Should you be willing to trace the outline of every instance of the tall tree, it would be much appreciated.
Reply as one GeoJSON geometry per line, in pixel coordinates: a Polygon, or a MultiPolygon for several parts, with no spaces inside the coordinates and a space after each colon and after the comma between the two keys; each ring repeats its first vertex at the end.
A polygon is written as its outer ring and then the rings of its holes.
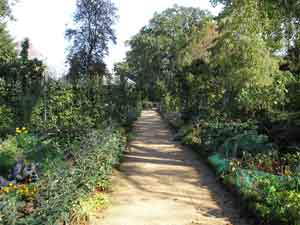
{"type": "MultiPolygon", "coordinates": [[[[258,25],[263,28],[261,31],[262,37],[266,42],[267,46],[271,48],[273,52],[279,51],[286,53],[286,64],[284,68],[288,67],[289,70],[295,74],[299,74],[300,72],[299,54],[300,50],[300,2],[296,0],[223,0],[210,0],[213,5],[222,4],[224,5],[224,9],[219,17],[227,17],[233,15],[238,7],[241,6],[243,11],[250,6],[256,6],[256,14],[255,18],[248,21],[249,22],[240,21],[241,26],[249,26],[247,24],[258,25]]],[[[251,18],[247,15],[243,14],[244,19],[251,18]]]]}
{"type": "Polygon", "coordinates": [[[74,27],[67,30],[66,32],[66,36],[72,43],[69,53],[68,60],[71,67],[69,76],[73,77],[79,74],[84,74],[99,73],[103,72],[103,57],[108,54],[108,45],[110,41],[115,43],[116,41],[115,33],[113,29],[113,26],[117,18],[116,13],[116,8],[110,0],[77,0],[77,8],[74,17],[74,27]],[[101,67],[100,71],[96,70],[101,67]]]}
{"type": "Polygon", "coordinates": [[[185,75],[184,68],[195,60],[199,55],[193,49],[200,47],[203,44],[209,46],[209,43],[204,44],[203,39],[199,40],[200,33],[207,27],[207,22],[212,19],[209,13],[196,8],[186,7],[180,7],[175,5],[174,7],[166,10],[159,14],[156,14],[147,26],[146,26],[129,42],[131,49],[127,57],[129,65],[132,69],[132,73],[137,77],[137,84],[151,100],[158,100],[160,93],[157,83],[167,87],[174,95],[177,89],[175,81],[179,79],[184,79],[185,75]]]}

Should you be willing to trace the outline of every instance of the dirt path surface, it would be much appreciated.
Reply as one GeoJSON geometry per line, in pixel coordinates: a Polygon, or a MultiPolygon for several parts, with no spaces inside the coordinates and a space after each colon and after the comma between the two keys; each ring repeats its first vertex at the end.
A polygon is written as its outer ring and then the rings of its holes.
{"type": "Polygon", "coordinates": [[[130,152],[126,155],[119,172],[113,177],[113,194],[111,206],[92,221],[91,225],[232,225],[248,225],[243,218],[240,218],[240,212],[234,207],[230,195],[224,191],[216,181],[215,177],[211,172],[199,159],[196,153],[191,150],[185,148],[173,141],[172,134],[166,124],[155,111],[144,111],[140,119],[136,122],[135,126],[136,138],[131,144],[130,152]]]}

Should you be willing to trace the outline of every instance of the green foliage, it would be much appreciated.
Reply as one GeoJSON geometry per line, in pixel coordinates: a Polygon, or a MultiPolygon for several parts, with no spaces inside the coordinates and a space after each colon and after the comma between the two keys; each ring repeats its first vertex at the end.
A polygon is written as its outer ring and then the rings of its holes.
{"type": "Polygon", "coordinates": [[[282,74],[274,77],[273,85],[260,87],[251,85],[247,88],[243,88],[237,98],[237,101],[239,104],[240,109],[246,113],[252,113],[259,117],[259,113],[268,112],[273,112],[277,110],[285,107],[289,102],[288,93],[289,93],[288,89],[288,85],[291,83],[293,79],[290,74],[282,74]]]}
{"type": "Polygon", "coordinates": [[[0,135],[3,135],[3,133],[7,132],[12,126],[13,128],[14,122],[13,120],[14,116],[10,109],[4,106],[0,106],[0,135]]]}
{"type": "Polygon", "coordinates": [[[0,2],[0,64],[16,57],[16,54],[15,45],[7,29],[7,22],[12,18],[11,15],[11,11],[10,4],[14,1],[2,0],[0,2]]]}
{"type": "MultiPolygon", "coordinates": [[[[62,171],[59,169],[52,173],[46,175],[46,181],[41,188],[45,195],[46,196],[51,196],[51,198],[41,199],[41,202],[44,207],[38,209],[30,218],[25,219],[29,221],[34,218],[34,224],[44,223],[47,218],[47,224],[53,224],[58,223],[62,216],[67,215],[73,204],[81,197],[92,191],[94,187],[98,184],[99,180],[102,180],[110,174],[113,166],[117,163],[124,148],[124,139],[117,133],[111,133],[114,131],[109,130],[100,133],[98,132],[91,133],[89,138],[81,146],[82,150],[75,155],[75,167],[69,170],[62,171]],[[53,181],[58,180],[55,184],[46,182],[48,181],[53,181]],[[65,196],[65,198],[61,198],[61,196],[65,196]]],[[[64,220],[68,220],[68,218],[64,218],[64,220]]]]}
{"type": "Polygon", "coordinates": [[[16,138],[11,136],[4,141],[0,144],[0,174],[6,176],[11,168],[14,166],[18,158],[20,158],[22,155],[22,150],[18,147],[16,138]]]}
{"type": "Polygon", "coordinates": [[[236,185],[236,187],[241,193],[251,210],[255,212],[257,216],[261,218],[265,222],[269,224],[280,224],[284,225],[293,224],[299,224],[299,206],[299,179],[291,177],[281,177],[255,171],[243,171],[237,170],[236,175],[226,175],[227,182],[232,185],[236,185]]]}
{"type": "Polygon", "coordinates": [[[285,176],[299,176],[299,164],[300,154],[299,152],[295,153],[280,154],[275,150],[273,151],[264,152],[256,154],[250,152],[244,152],[243,157],[239,160],[235,161],[235,166],[247,169],[263,171],[269,173],[276,175],[285,176]]]}
{"type": "Polygon", "coordinates": [[[270,194],[266,196],[266,200],[268,204],[269,210],[270,214],[266,213],[264,215],[265,219],[272,220],[277,220],[284,224],[298,224],[300,217],[299,213],[300,205],[299,206],[300,193],[295,191],[281,191],[283,192],[268,193],[270,194]],[[278,204],[279,202],[284,205],[280,206],[278,204]]]}
{"type": "Polygon", "coordinates": [[[270,151],[273,149],[273,145],[269,142],[268,137],[264,135],[259,135],[255,132],[247,132],[245,133],[236,135],[236,136],[227,139],[220,148],[221,151],[225,153],[226,158],[236,157],[241,156],[243,152],[249,152],[253,154],[257,154],[257,153],[270,151]]]}
{"type": "Polygon", "coordinates": [[[175,128],[180,128],[184,123],[181,117],[181,114],[179,113],[174,112],[172,113],[165,113],[164,116],[167,121],[175,128]]]}
{"type": "Polygon", "coordinates": [[[16,57],[15,44],[14,44],[12,39],[10,36],[8,30],[7,32],[6,24],[1,23],[1,20],[0,23],[0,62],[4,62],[8,60],[12,59],[16,57]]]}
{"type": "Polygon", "coordinates": [[[256,125],[252,122],[251,121],[242,123],[242,122],[227,121],[223,121],[207,122],[202,121],[202,125],[200,121],[200,129],[202,130],[201,134],[202,144],[212,151],[216,151],[223,150],[219,148],[225,143],[226,140],[243,133],[251,131],[256,129],[256,125]]]}
{"type": "Polygon", "coordinates": [[[88,196],[84,196],[82,199],[78,200],[79,204],[73,209],[73,213],[71,216],[71,222],[69,222],[73,225],[79,225],[88,224],[91,216],[95,216],[99,210],[100,209],[102,209],[108,205],[108,201],[107,196],[106,196],[102,193],[95,193],[95,194],[88,196]]]}
{"type": "MultiPolygon", "coordinates": [[[[65,146],[64,142],[57,142],[57,138],[52,139],[49,144],[54,152],[63,152],[65,156],[69,155],[73,156],[67,161],[63,161],[60,154],[57,154],[54,159],[48,156],[44,153],[45,158],[43,162],[42,175],[36,186],[38,193],[33,199],[37,204],[33,207],[30,213],[24,213],[29,203],[21,201],[15,198],[13,193],[10,194],[0,193],[1,202],[0,209],[1,219],[4,224],[28,224],[32,225],[37,224],[58,224],[62,222],[70,222],[74,217],[70,213],[78,207],[82,207],[80,212],[84,213],[82,209],[83,200],[88,198],[91,192],[95,191],[97,188],[102,190],[107,187],[107,180],[112,171],[112,169],[119,161],[123,151],[126,146],[126,139],[121,131],[114,128],[106,128],[106,129],[90,131],[87,135],[78,136],[80,143],[73,139],[73,145],[67,144],[71,149],[67,150],[62,148],[65,146]],[[8,210],[14,207],[14,210],[8,210]]],[[[26,142],[26,147],[31,144],[32,140],[28,141],[25,137],[20,137],[22,147],[26,142]]],[[[7,146],[11,152],[13,148],[11,146],[7,146]]],[[[44,149],[39,149],[39,151],[44,151],[44,149]]]]}
{"type": "Polygon", "coordinates": [[[283,37],[277,29],[278,21],[262,11],[260,6],[267,7],[264,3],[259,3],[255,0],[245,0],[243,1],[235,1],[231,4],[226,5],[223,16],[214,21],[208,13],[195,9],[175,6],[155,15],[148,25],[129,41],[131,48],[126,59],[127,73],[133,77],[145,98],[161,102],[164,112],[182,112],[184,121],[194,120],[207,115],[215,117],[225,113],[230,116],[261,117],[268,113],[277,111],[284,110],[291,98],[288,98],[288,86],[293,79],[290,73],[280,71],[280,67],[283,57],[274,55],[283,47],[283,37]]]}
{"type": "Polygon", "coordinates": [[[256,203],[256,209],[260,215],[262,215],[263,218],[268,221],[279,221],[279,223],[284,224],[299,224],[298,222],[300,218],[299,212],[300,208],[299,202],[300,198],[300,193],[295,191],[288,191],[276,192],[276,190],[273,190],[265,192],[267,193],[265,198],[267,203],[267,205],[262,204],[260,203],[256,203]]]}
{"type": "MultiPolygon", "coordinates": [[[[168,94],[172,96],[177,95],[183,95],[186,93],[179,93],[185,89],[181,89],[182,82],[179,82],[184,79],[187,74],[183,69],[196,59],[202,57],[197,54],[197,48],[200,46],[205,46],[207,49],[211,44],[216,32],[209,13],[195,8],[191,8],[175,6],[166,10],[159,14],[156,14],[149,24],[142,29],[133,39],[129,41],[132,50],[128,52],[127,58],[128,64],[136,79],[138,87],[143,91],[143,94],[151,100],[159,100],[158,98],[168,94]],[[209,30],[212,34],[211,36],[208,34],[209,30]],[[159,87],[165,87],[162,91],[159,87]],[[198,37],[203,35],[203,39],[198,37]]],[[[201,52],[204,59],[206,55],[206,51],[199,48],[199,52],[201,52]]]]}
{"type": "Polygon", "coordinates": [[[298,75],[295,80],[289,83],[288,88],[288,93],[287,95],[289,103],[287,106],[288,109],[292,111],[300,111],[300,80],[298,75]]]}
{"type": "MultiPolygon", "coordinates": [[[[197,137],[198,136],[194,134],[195,129],[194,128],[192,125],[188,124],[189,125],[176,126],[173,125],[173,127],[178,128],[179,126],[179,129],[175,136],[176,141],[177,140],[179,140],[184,144],[189,145],[193,145],[198,143],[196,139],[197,137]]],[[[173,124],[174,122],[168,118],[167,118],[170,123],[173,124]]]]}
{"type": "Polygon", "coordinates": [[[166,113],[177,112],[179,111],[179,106],[178,108],[179,103],[179,99],[177,97],[177,99],[173,96],[170,95],[170,93],[166,93],[164,97],[162,98],[161,102],[162,106],[162,110],[166,113]]]}
{"type": "Polygon", "coordinates": [[[126,60],[137,81],[137,87],[143,91],[143,97],[161,102],[161,111],[165,117],[178,131],[176,139],[199,150],[203,156],[209,156],[209,161],[226,183],[235,188],[245,199],[250,209],[260,217],[263,223],[276,224],[299,224],[299,146],[299,98],[299,67],[300,14],[298,1],[220,0],[210,0],[215,5],[224,3],[224,9],[214,21],[209,15],[202,15],[200,21],[194,18],[190,20],[189,13],[194,10],[175,7],[155,15],[151,22],[146,26],[129,42],[131,47],[126,60]],[[176,27],[184,17],[197,27],[190,25],[187,30],[176,27]],[[179,116],[181,123],[174,122],[179,116]],[[190,39],[181,35],[187,33],[190,39]]]}
{"type": "Polygon", "coordinates": [[[0,222],[3,224],[16,224],[18,219],[17,216],[16,218],[18,206],[24,206],[24,203],[20,203],[18,198],[16,197],[18,196],[12,196],[0,194],[0,213],[1,217],[0,222]]]}
{"type": "Polygon", "coordinates": [[[41,94],[42,88],[42,82],[44,77],[44,73],[45,67],[41,61],[36,59],[29,59],[28,56],[29,44],[29,40],[25,39],[22,46],[24,47],[21,52],[20,56],[7,62],[0,63],[0,74],[1,84],[0,84],[2,91],[0,91],[1,99],[1,103],[9,109],[14,115],[15,124],[20,125],[28,125],[30,119],[31,113],[39,98],[41,94]]]}
{"type": "Polygon", "coordinates": [[[76,27],[67,31],[67,35],[73,42],[69,54],[70,71],[68,76],[55,81],[50,77],[43,62],[37,59],[31,59],[29,54],[30,44],[28,38],[21,43],[22,48],[18,56],[15,51],[15,47],[6,29],[6,21],[11,16],[8,1],[2,0],[0,6],[0,135],[7,138],[0,144],[0,175],[7,179],[8,171],[14,167],[17,161],[23,160],[37,167],[39,179],[36,183],[29,183],[33,180],[19,181],[6,187],[0,187],[0,224],[9,225],[67,224],[72,223],[83,224],[92,211],[106,203],[99,193],[107,189],[112,168],[118,164],[123,151],[126,147],[129,137],[125,133],[142,110],[142,101],[139,89],[127,79],[131,72],[127,69],[125,64],[116,68],[116,75],[120,77],[120,82],[113,81],[103,62],[103,58],[108,52],[108,41],[115,41],[115,36],[112,27],[116,18],[116,10],[113,4],[108,0],[91,1],[87,0],[78,0],[74,20],[76,27]],[[16,128],[16,136],[7,136],[15,131],[15,127],[26,126],[30,132],[25,128],[16,128]],[[117,126],[123,126],[127,129],[116,129],[117,126]]]}
{"type": "Polygon", "coordinates": [[[80,105],[76,105],[75,100],[77,96],[74,92],[73,88],[67,84],[62,84],[58,82],[53,81],[49,81],[47,88],[47,94],[46,99],[40,99],[39,102],[32,113],[31,120],[31,126],[36,129],[56,129],[61,128],[65,129],[79,127],[89,127],[93,126],[91,119],[86,115],[82,115],[80,105]]]}
{"type": "Polygon", "coordinates": [[[28,133],[26,128],[21,129],[17,128],[17,132],[15,136],[8,136],[0,145],[0,174],[7,178],[9,170],[14,167],[18,160],[28,160],[37,162],[42,160],[47,157],[47,153],[45,148],[46,146],[40,141],[38,137],[32,134],[28,133]]]}
{"type": "Polygon", "coordinates": [[[27,131],[17,135],[16,138],[18,148],[22,149],[23,158],[24,157],[26,157],[28,159],[34,159],[38,160],[34,157],[38,156],[39,151],[42,151],[43,146],[44,147],[38,137],[34,135],[27,133],[27,131]]]}
{"type": "MultiPolygon", "coordinates": [[[[19,56],[15,52],[14,45],[6,29],[6,22],[11,16],[8,1],[4,0],[0,3],[0,121],[1,135],[5,136],[17,126],[28,126],[35,134],[20,133],[15,137],[9,136],[0,146],[0,171],[4,176],[19,157],[39,163],[43,178],[37,183],[38,193],[34,192],[34,186],[22,186],[30,194],[19,196],[16,187],[12,192],[8,187],[0,196],[0,224],[59,224],[73,222],[84,223],[81,217],[86,217],[91,206],[102,205],[103,199],[90,200],[90,192],[97,187],[104,190],[109,183],[107,178],[113,165],[117,163],[126,144],[126,138],[122,129],[107,128],[116,122],[128,128],[140,113],[143,99],[161,103],[161,111],[174,127],[181,128],[176,137],[184,143],[198,148],[205,155],[210,156],[209,160],[226,182],[238,188],[263,221],[275,224],[299,224],[299,156],[297,148],[290,154],[283,154],[282,148],[278,151],[264,132],[273,137],[273,131],[267,126],[258,131],[259,120],[274,122],[277,117],[285,115],[289,118],[279,132],[284,137],[291,123],[297,128],[299,123],[296,111],[300,109],[299,79],[300,13],[298,1],[250,0],[210,0],[214,4],[224,4],[224,9],[218,17],[214,18],[207,12],[199,9],[175,6],[155,15],[149,23],[128,42],[131,47],[124,62],[115,65],[114,80],[102,60],[108,52],[108,42],[116,40],[112,27],[116,18],[116,9],[110,0],[78,0],[74,18],[75,26],[67,31],[66,36],[72,41],[68,59],[70,66],[68,76],[58,81],[48,79],[42,61],[28,58],[29,40],[24,40],[19,56]]],[[[297,144],[287,139],[285,145],[297,144]]],[[[290,129],[292,133],[298,129],[290,129]]]]}

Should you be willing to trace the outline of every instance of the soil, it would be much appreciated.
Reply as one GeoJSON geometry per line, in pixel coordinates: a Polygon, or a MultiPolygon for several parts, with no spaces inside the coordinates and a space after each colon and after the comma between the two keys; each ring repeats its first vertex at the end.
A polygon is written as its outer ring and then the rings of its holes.
{"type": "Polygon", "coordinates": [[[134,128],[136,135],[135,139],[130,143],[130,150],[125,156],[124,161],[121,165],[119,171],[116,171],[113,178],[113,187],[111,204],[108,208],[92,219],[91,225],[250,225],[250,221],[245,218],[243,218],[239,208],[235,203],[231,194],[224,190],[218,182],[215,175],[211,171],[199,158],[198,154],[194,151],[182,146],[177,142],[173,140],[173,135],[167,124],[165,123],[157,112],[153,110],[143,111],[139,120],[135,123],[134,128]]]}

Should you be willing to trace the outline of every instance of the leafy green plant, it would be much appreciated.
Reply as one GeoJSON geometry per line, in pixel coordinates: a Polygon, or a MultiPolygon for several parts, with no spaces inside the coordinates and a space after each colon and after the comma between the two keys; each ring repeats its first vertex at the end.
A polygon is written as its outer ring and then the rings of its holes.
{"type": "Polygon", "coordinates": [[[70,217],[70,224],[75,225],[84,225],[84,224],[88,225],[90,220],[99,210],[104,208],[108,206],[109,203],[108,198],[104,193],[98,192],[94,193],[86,196],[81,199],[78,200],[78,202],[72,210],[70,217]]]}
{"type": "MultiPolygon", "coordinates": [[[[7,130],[11,129],[11,126],[12,128],[14,124],[13,119],[14,121],[14,115],[10,109],[4,106],[1,106],[0,104],[0,135],[1,135],[5,134],[5,130],[7,133],[7,130]]],[[[0,88],[1,90],[1,86],[0,88]]],[[[1,94],[0,96],[1,98],[1,94]]]]}
{"type": "Polygon", "coordinates": [[[200,121],[198,127],[199,131],[197,132],[201,141],[202,145],[210,151],[213,152],[223,151],[220,147],[225,143],[225,141],[233,137],[247,132],[255,131],[257,127],[256,126],[253,122],[249,121],[250,122],[244,122],[244,123],[236,121],[224,121],[220,120],[220,121],[216,120],[218,121],[210,121],[208,122],[204,121],[200,121]]]}
{"type": "Polygon", "coordinates": [[[228,138],[221,146],[219,150],[225,154],[226,158],[237,157],[241,157],[243,152],[249,152],[253,154],[256,154],[262,152],[271,151],[273,148],[273,144],[269,142],[268,137],[264,135],[259,135],[255,132],[246,132],[243,134],[239,134],[231,138],[228,138]]]}
{"type": "Polygon", "coordinates": [[[184,141],[182,142],[186,144],[185,141],[182,140],[184,138],[191,133],[192,133],[193,127],[193,125],[185,125],[181,127],[177,132],[175,136],[176,141],[177,140],[181,140],[184,141]]]}
{"type": "Polygon", "coordinates": [[[256,207],[256,209],[261,216],[262,216],[264,220],[276,222],[276,221],[282,224],[299,224],[300,216],[300,204],[299,202],[300,198],[300,194],[299,189],[291,189],[286,185],[284,185],[288,183],[278,180],[274,179],[262,179],[258,180],[257,187],[256,191],[259,193],[256,205],[261,207],[256,207]],[[268,210],[261,210],[266,209],[268,210]]]}
{"type": "Polygon", "coordinates": [[[17,141],[15,137],[11,136],[9,136],[5,141],[0,144],[0,174],[4,176],[6,176],[8,175],[8,171],[14,166],[17,160],[23,156],[23,152],[21,148],[18,147],[17,141]]]}
{"type": "Polygon", "coordinates": [[[19,219],[17,224],[28,224],[32,225],[44,223],[51,225],[64,221],[70,222],[70,213],[74,206],[78,204],[80,200],[96,189],[99,185],[105,187],[107,182],[107,178],[112,171],[113,166],[117,164],[126,145],[126,138],[112,128],[103,130],[93,131],[83,138],[78,150],[74,152],[72,157],[67,164],[62,164],[56,161],[49,161],[48,170],[43,173],[41,180],[37,183],[39,192],[36,200],[39,206],[29,215],[19,219]]]}
{"type": "Polygon", "coordinates": [[[248,87],[242,89],[240,94],[237,97],[237,101],[241,110],[248,114],[252,115],[260,116],[261,113],[277,111],[289,103],[289,98],[287,97],[288,93],[288,84],[294,79],[290,73],[281,73],[274,76],[274,80],[272,85],[263,86],[259,86],[251,85],[248,87]]]}
{"type": "Polygon", "coordinates": [[[249,152],[244,152],[242,157],[240,159],[236,159],[232,161],[235,167],[239,167],[247,169],[263,171],[271,174],[283,176],[295,176],[295,177],[299,176],[299,167],[300,153],[286,154],[281,154],[277,151],[273,150],[274,151],[268,151],[266,152],[253,154],[249,152]]]}

